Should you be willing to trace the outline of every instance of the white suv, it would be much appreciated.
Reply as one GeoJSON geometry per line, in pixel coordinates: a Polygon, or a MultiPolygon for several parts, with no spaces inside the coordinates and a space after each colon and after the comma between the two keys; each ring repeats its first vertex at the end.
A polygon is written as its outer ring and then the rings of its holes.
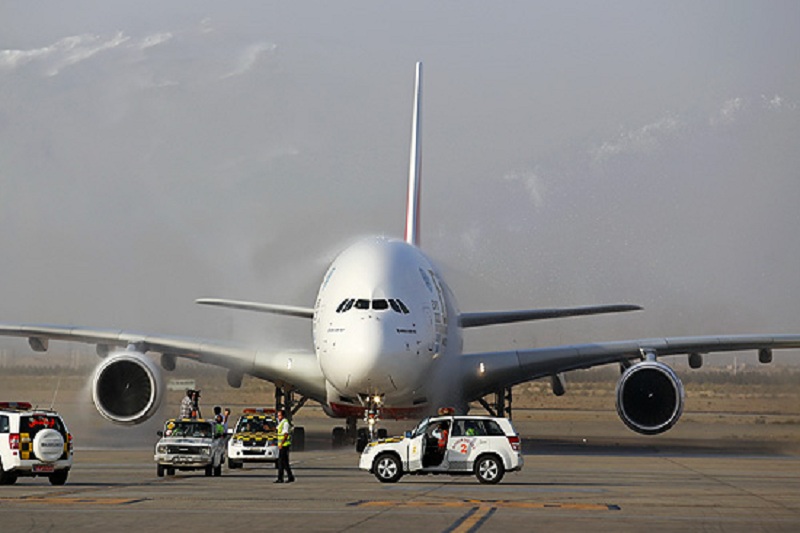
{"type": "Polygon", "coordinates": [[[507,471],[520,471],[524,463],[521,451],[521,439],[508,419],[483,416],[437,416],[422,420],[412,432],[408,432],[405,437],[382,439],[368,444],[361,454],[360,469],[371,471],[380,482],[396,482],[405,474],[447,474],[451,475],[474,474],[481,483],[494,484],[499,482],[507,471]]]}
{"type": "Polygon", "coordinates": [[[0,402],[0,485],[14,484],[19,476],[33,477],[38,476],[47,476],[52,485],[61,485],[65,484],[72,465],[73,455],[72,437],[60,415],[53,410],[33,408],[29,402],[0,402]]]}

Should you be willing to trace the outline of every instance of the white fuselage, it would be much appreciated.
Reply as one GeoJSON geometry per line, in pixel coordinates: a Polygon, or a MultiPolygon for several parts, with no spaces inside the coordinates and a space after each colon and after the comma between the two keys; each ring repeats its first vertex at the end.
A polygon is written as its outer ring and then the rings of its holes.
{"type": "MultiPolygon", "coordinates": [[[[345,250],[333,261],[324,278],[316,301],[313,325],[314,344],[319,363],[328,383],[328,404],[335,412],[339,405],[363,405],[366,399],[377,395],[381,397],[383,406],[390,409],[423,409],[430,406],[434,393],[431,387],[432,381],[463,348],[457,321],[458,314],[451,294],[429,259],[416,247],[403,241],[384,238],[370,238],[358,242],[345,250]]],[[[439,383],[435,393],[447,385],[439,383]]]]}

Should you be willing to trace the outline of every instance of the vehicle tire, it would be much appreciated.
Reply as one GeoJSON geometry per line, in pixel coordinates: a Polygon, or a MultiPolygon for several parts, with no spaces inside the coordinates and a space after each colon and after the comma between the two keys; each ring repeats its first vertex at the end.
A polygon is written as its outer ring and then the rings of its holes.
{"type": "Polygon", "coordinates": [[[39,431],[33,439],[33,451],[37,458],[42,461],[48,463],[52,463],[58,460],[64,453],[64,438],[56,429],[47,428],[39,431]]]}
{"type": "Polygon", "coordinates": [[[65,484],[67,480],[69,472],[68,468],[63,470],[57,471],[53,473],[48,476],[50,484],[56,486],[61,486],[65,484]]]}
{"type": "Polygon", "coordinates": [[[209,465],[205,467],[205,476],[209,477],[212,476],[213,472],[213,465],[209,465]]]}
{"type": "Polygon", "coordinates": [[[166,474],[169,476],[174,476],[175,474],[175,468],[173,467],[166,467],[166,474]]]}
{"type": "Polygon", "coordinates": [[[481,484],[498,484],[504,475],[505,470],[501,459],[495,455],[486,455],[479,458],[474,467],[474,473],[481,484]]]}
{"type": "Polygon", "coordinates": [[[339,448],[344,445],[345,437],[345,427],[334,427],[332,431],[332,444],[333,448],[339,448]]]}
{"type": "Polygon", "coordinates": [[[373,467],[374,474],[377,479],[384,483],[396,483],[403,475],[402,465],[399,459],[395,454],[385,453],[378,456],[375,460],[373,467]]]}
{"type": "Polygon", "coordinates": [[[164,465],[158,464],[157,465],[157,476],[160,477],[164,477],[165,473],[165,469],[164,465]]]}
{"type": "Polygon", "coordinates": [[[10,485],[14,484],[17,480],[17,474],[14,472],[7,472],[3,469],[2,462],[0,460],[0,485],[10,485]]]}
{"type": "Polygon", "coordinates": [[[304,451],[305,445],[305,427],[295,427],[293,431],[292,438],[292,451],[304,451]]]}
{"type": "Polygon", "coordinates": [[[231,460],[233,459],[228,458],[228,468],[231,469],[235,469],[242,468],[243,464],[243,463],[235,461],[231,460]]]}

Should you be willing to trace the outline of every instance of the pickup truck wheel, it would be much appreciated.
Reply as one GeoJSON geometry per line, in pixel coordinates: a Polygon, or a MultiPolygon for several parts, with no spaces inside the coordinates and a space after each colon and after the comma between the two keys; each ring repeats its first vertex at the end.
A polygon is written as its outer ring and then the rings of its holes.
{"type": "Polygon", "coordinates": [[[374,469],[374,474],[379,481],[386,483],[395,483],[401,478],[403,474],[401,461],[394,455],[392,454],[381,454],[375,460],[373,471],[374,469]]]}
{"type": "Polygon", "coordinates": [[[159,477],[163,477],[165,474],[165,468],[163,465],[159,464],[157,466],[157,476],[159,477]]]}
{"type": "Polygon", "coordinates": [[[475,463],[474,472],[480,483],[487,484],[497,484],[503,478],[505,471],[502,461],[496,455],[487,455],[482,457],[475,463]]]}
{"type": "Polygon", "coordinates": [[[166,467],[166,474],[169,476],[174,476],[175,474],[175,468],[173,467],[166,467]]]}

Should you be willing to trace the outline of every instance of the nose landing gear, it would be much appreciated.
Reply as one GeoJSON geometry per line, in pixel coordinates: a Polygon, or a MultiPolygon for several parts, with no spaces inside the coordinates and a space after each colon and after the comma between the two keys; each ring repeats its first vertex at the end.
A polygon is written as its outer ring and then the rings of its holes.
{"type": "Polygon", "coordinates": [[[363,421],[366,427],[357,428],[358,419],[354,416],[348,416],[346,419],[346,427],[335,427],[332,432],[332,444],[334,448],[341,447],[348,443],[355,443],[357,452],[361,453],[369,442],[387,437],[387,432],[385,428],[378,428],[377,426],[380,420],[380,407],[382,403],[382,398],[378,395],[371,397],[363,398],[365,405],[363,421]]]}

